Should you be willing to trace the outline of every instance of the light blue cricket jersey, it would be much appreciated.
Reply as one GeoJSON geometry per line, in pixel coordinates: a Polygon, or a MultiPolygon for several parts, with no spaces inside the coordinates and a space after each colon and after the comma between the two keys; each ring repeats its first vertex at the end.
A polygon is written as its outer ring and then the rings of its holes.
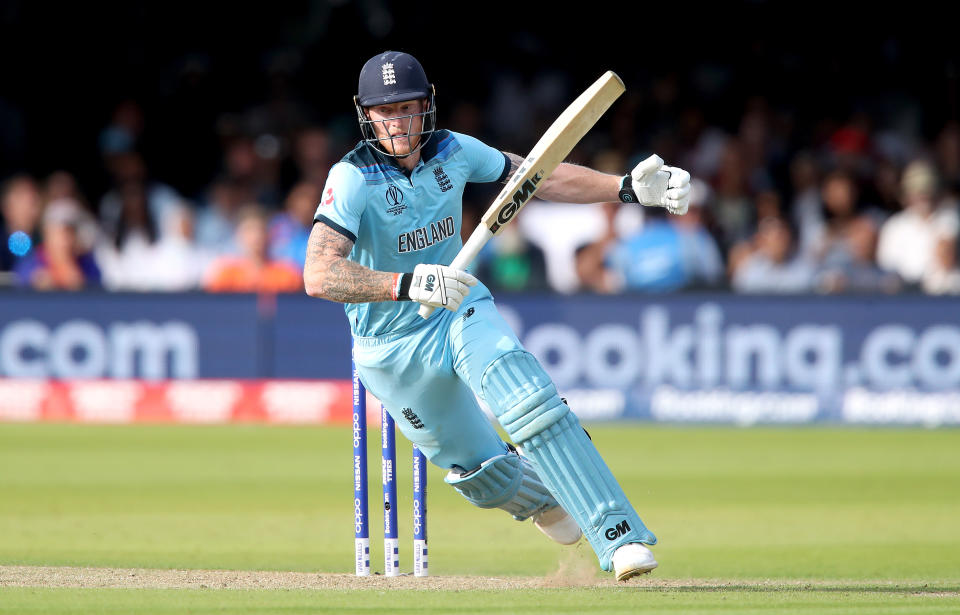
{"type": "MultiPolygon", "coordinates": [[[[470,136],[440,129],[421,149],[421,160],[409,175],[390,158],[363,142],[331,168],[315,218],[355,242],[348,259],[375,270],[394,272],[413,272],[416,265],[424,263],[450,264],[463,244],[460,235],[463,191],[467,182],[483,183],[503,180],[509,171],[510,162],[506,155],[470,136]]],[[[410,328],[426,322],[417,315],[420,303],[391,301],[344,305],[354,336],[375,336],[410,328]]]]}

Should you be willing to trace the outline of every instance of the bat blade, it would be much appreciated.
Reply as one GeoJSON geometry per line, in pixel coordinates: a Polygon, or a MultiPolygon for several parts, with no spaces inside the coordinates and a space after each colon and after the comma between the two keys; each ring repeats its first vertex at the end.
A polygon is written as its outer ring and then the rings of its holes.
{"type": "MultiPolygon", "coordinates": [[[[500,232],[532,198],[543,183],[569,154],[576,145],[625,90],[622,80],[612,71],[607,71],[564,110],[539,140],[481,218],[480,224],[462,248],[450,266],[462,270],[471,263],[489,239],[500,232]]],[[[418,314],[425,319],[433,312],[433,307],[421,306],[418,314]]]]}

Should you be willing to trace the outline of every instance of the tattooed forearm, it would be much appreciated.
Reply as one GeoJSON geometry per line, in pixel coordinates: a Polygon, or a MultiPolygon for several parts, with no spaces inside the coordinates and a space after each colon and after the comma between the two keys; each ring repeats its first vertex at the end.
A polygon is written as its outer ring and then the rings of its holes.
{"type": "Polygon", "coordinates": [[[338,258],[331,262],[324,277],[323,290],[323,298],[344,303],[357,303],[383,301],[391,300],[391,287],[395,277],[393,273],[376,271],[362,266],[345,258],[338,258]]]}
{"type": "Polygon", "coordinates": [[[358,303],[390,300],[394,273],[375,271],[346,259],[353,245],[352,241],[322,223],[316,223],[312,229],[307,249],[304,271],[304,282],[307,293],[313,296],[344,303],[358,303]]]}

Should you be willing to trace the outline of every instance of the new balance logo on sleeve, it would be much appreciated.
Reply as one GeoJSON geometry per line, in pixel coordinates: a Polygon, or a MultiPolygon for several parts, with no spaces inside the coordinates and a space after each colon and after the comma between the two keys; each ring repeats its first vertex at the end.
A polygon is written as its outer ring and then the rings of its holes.
{"type": "Polygon", "coordinates": [[[415,429],[420,429],[424,427],[424,425],[420,418],[415,414],[411,408],[403,408],[402,411],[404,417],[410,422],[411,426],[415,429]]]}
{"type": "Polygon", "coordinates": [[[454,236],[456,231],[453,217],[449,216],[444,219],[399,235],[397,249],[400,254],[422,250],[454,236]]]}

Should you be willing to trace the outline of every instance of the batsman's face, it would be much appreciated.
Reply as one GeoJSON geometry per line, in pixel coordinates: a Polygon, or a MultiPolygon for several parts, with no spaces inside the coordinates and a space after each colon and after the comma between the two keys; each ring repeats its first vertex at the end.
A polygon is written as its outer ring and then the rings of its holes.
{"type": "Polygon", "coordinates": [[[367,108],[368,114],[380,143],[384,150],[396,156],[408,155],[419,143],[423,125],[423,116],[417,115],[425,111],[426,100],[412,100],[374,106],[367,108]]]}

